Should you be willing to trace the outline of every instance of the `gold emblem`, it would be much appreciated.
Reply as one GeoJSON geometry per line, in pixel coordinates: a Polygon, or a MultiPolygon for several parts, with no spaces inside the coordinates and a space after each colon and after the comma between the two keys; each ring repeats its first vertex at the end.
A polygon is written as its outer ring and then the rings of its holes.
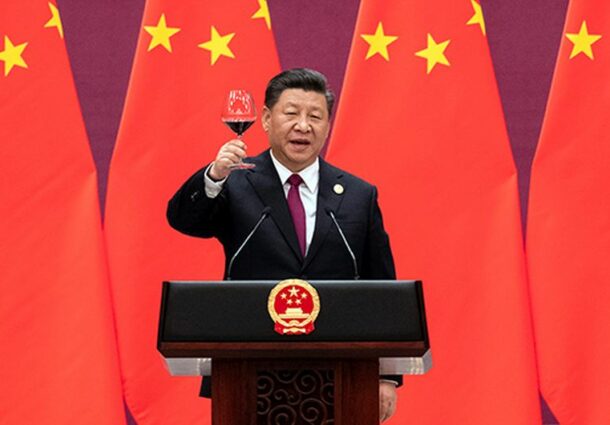
{"type": "Polygon", "coordinates": [[[340,184],[335,184],[333,188],[334,192],[339,195],[343,194],[344,190],[344,187],[340,184]]]}
{"type": "Polygon", "coordinates": [[[298,279],[288,279],[280,282],[272,289],[268,298],[268,311],[275,324],[275,331],[282,335],[301,335],[311,333],[314,329],[314,323],[320,311],[320,303],[319,296],[315,288],[306,281],[298,279]]]}

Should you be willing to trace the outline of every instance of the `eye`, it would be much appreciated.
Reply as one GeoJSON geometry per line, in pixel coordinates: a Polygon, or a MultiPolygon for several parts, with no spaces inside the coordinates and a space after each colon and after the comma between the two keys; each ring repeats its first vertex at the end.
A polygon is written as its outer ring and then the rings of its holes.
{"type": "Polygon", "coordinates": [[[309,116],[311,117],[309,118],[311,118],[315,120],[320,120],[323,118],[319,115],[317,114],[313,114],[309,116]]]}
{"type": "Polygon", "coordinates": [[[297,115],[297,112],[296,111],[288,110],[284,112],[285,114],[286,115],[293,116],[297,115]]]}

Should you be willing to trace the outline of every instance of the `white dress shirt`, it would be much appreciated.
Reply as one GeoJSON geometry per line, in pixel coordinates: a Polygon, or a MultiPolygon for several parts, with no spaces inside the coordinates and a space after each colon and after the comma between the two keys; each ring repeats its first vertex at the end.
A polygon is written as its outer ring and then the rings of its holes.
{"type": "MultiPolygon", "coordinates": [[[[299,192],[304,208],[306,220],[306,252],[308,251],[313,237],[315,227],[319,181],[319,160],[317,157],[314,163],[297,173],[304,181],[299,187],[299,192]]],[[[290,188],[289,177],[294,173],[288,169],[276,159],[270,150],[272,160],[278,174],[283,185],[284,193],[286,199],[290,188]]]]}

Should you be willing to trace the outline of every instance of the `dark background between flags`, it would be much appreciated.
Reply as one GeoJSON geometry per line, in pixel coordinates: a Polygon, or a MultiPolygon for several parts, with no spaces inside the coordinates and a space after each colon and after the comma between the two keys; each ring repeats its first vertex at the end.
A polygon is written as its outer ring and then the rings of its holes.
{"type": "MultiPolygon", "coordinates": [[[[482,0],[488,38],[515,162],[518,172],[523,224],[526,216],[531,163],[537,144],[566,12],[567,0],[539,0],[535,2],[523,0],[482,0]]],[[[83,2],[76,0],[58,0],[65,33],[67,47],[84,118],[98,172],[102,212],[104,207],[109,164],[118,129],[145,1],[137,0],[83,2]]],[[[280,60],[283,68],[306,66],[320,70],[328,76],[335,92],[340,95],[343,78],[359,4],[359,0],[268,0],[280,60]]],[[[544,424],[556,423],[552,414],[544,408],[544,424]]]]}

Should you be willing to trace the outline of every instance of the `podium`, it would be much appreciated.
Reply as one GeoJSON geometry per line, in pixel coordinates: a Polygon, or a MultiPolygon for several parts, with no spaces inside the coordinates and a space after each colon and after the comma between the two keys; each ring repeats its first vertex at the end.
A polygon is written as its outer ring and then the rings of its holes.
{"type": "MultiPolygon", "coordinates": [[[[427,331],[421,281],[310,281],[319,299],[319,311],[309,330],[287,331],[274,322],[273,303],[270,298],[273,294],[297,301],[309,299],[310,294],[298,292],[303,288],[289,285],[294,279],[282,282],[287,292],[277,295],[277,281],[164,282],[158,334],[158,349],[163,356],[171,375],[212,375],[212,421],[213,425],[304,424],[367,425],[378,424],[379,375],[424,374],[432,365],[427,331]]],[[[292,317],[301,317],[291,308],[292,317]]]]}

